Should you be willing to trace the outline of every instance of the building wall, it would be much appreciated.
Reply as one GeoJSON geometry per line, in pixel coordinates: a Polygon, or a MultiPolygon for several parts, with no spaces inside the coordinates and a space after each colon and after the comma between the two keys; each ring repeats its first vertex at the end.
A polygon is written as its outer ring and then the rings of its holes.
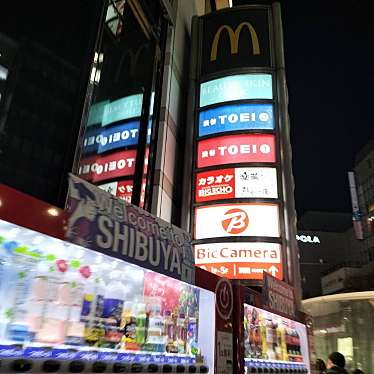
{"type": "Polygon", "coordinates": [[[203,9],[197,9],[196,3],[179,0],[177,4],[176,23],[175,27],[169,27],[164,70],[159,127],[155,176],[152,203],[152,213],[179,226],[183,185],[182,180],[184,165],[183,159],[185,142],[184,142],[186,127],[186,110],[188,91],[189,59],[191,24],[191,18],[203,9]]]}
{"type": "Polygon", "coordinates": [[[300,266],[303,294],[303,299],[322,295],[321,278],[327,273],[335,270],[343,266],[352,266],[356,267],[361,265],[361,243],[355,238],[353,228],[342,232],[332,232],[309,230],[298,231],[299,238],[310,237],[310,242],[305,242],[298,240],[299,251],[300,255],[300,266]],[[314,237],[318,238],[319,243],[313,241],[314,237]]]}

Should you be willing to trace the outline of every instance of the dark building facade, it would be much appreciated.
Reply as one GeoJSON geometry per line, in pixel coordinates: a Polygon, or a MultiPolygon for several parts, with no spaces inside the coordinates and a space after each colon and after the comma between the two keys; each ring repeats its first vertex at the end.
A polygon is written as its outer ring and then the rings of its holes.
{"type": "Polygon", "coordinates": [[[304,214],[298,222],[298,233],[297,237],[300,256],[300,265],[301,281],[303,293],[303,299],[319,296],[328,292],[325,284],[323,288],[322,280],[325,275],[343,267],[355,268],[359,267],[361,263],[360,254],[360,242],[356,238],[352,226],[351,215],[343,213],[321,212],[315,212],[311,211],[304,214]]]}
{"type": "Polygon", "coordinates": [[[75,102],[79,87],[79,70],[35,42],[25,41],[18,45],[13,62],[9,67],[9,77],[4,94],[4,104],[2,112],[2,132],[0,173],[3,183],[11,185],[18,189],[53,202],[60,197],[62,184],[61,176],[66,174],[65,169],[69,153],[74,152],[76,133],[73,126],[69,126],[74,116],[75,102]]]}
{"type": "Polygon", "coordinates": [[[0,39],[1,59],[5,61],[8,72],[6,80],[2,80],[0,110],[0,182],[54,204],[63,206],[66,198],[66,176],[72,165],[80,123],[82,105],[85,94],[85,81],[89,74],[89,54],[93,47],[93,39],[100,12],[99,2],[73,1],[64,2],[55,16],[51,17],[50,11],[42,1],[21,6],[9,1],[0,14],[1,32],[0,39]]]}

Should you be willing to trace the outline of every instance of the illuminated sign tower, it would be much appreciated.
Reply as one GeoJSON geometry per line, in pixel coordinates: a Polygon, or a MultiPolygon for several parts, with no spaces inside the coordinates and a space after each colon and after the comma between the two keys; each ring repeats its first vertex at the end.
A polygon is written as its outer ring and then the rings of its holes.
{"type": "Polygon", "coordinates": [[[185,195],[185,208],[190,214],[186,227],[190,226],[194,236],[196,265],[214,273],[228,278],[245,280],[253,284],[260,284],[265,271],[296,286],[299,281],[296,238],[296,224],[293,191],[294,187],[291,166],[291,153],[289,129],[281,21],[279,4],[268,5],[253,5],[223,10],[193,20],[192,37],[193,47],[189,122],[194,130],[190,140],[192,145],[187,152],[186,159],[192,159],[190,174],[186,173],[184,181],[192,187],[185,195]]]}

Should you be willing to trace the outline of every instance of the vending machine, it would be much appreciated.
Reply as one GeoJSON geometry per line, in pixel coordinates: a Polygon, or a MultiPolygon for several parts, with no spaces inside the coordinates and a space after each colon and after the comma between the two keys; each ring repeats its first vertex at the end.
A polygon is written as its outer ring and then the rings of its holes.
{"type": "Polygon", "coordinates": [[[211,277],[204,289],[204,271],[199,269],[197,277],[188,262],[187,243],[182,240],[183,236],[187,241],[188,235],[143,211],[122,202],[102,190],[98,195],[101,199],[96,211],[87,196],[78,196],[78,185],[68,213],[4,186],[0,186],[0,373],[93,373],[152,372],[202,373],[215,372],[216,289],[217,281],[211,277]],[[109,214],[98,216],[98,210],[108,210],[110,205],[118,219],[109,222],[109,214]],[[99,250],[92,240],[94,234],[106,250],[99,250]],[[133,225],[124,226],[124,218],[129,219],[133,225]],[[125,206],[127,217],[118,209],[125,206]],[[153,230],[154,235],[145,235],[146,230],[153,230]],[[95,230],[95,221],[101,230],[95,230]]]}
{"type": "Polygon", "coordinates": [[[234,285],[235,305],[234,313],[236,317],[234,319],[234,330],[236,333],[235,355],[237,364],[233,372],[240,373],[311,373],[309,360],[308,339],[306,326],[298,321],[290,319],[265,309],[262,295],[246,287],[237,284],[234,285]]]}

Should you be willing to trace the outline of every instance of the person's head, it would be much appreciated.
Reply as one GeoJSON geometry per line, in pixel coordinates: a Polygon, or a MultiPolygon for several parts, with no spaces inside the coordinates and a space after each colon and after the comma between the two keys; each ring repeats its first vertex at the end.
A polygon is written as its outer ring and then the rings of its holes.
{"type": "Polygon", "coordinates": [[[353,372],[353,374],[364,374],[364,372],[363,371],[359,369],[355,369],[353,372]]]}
{"type": "Polygon", "coordinates": [[[316,369],[320,372],[324,372],[326,370],[326,366],[324,361],[323,360],[318,358],[316,361],[316,369]]]}
{"type": "Polygon", "coordinates": [[[330,354],[327,361],[327,369],[329,369],[334,366],[339,366],[337,367],[344,368],[345,366],[345,356],[338,352],[334,352],[330,354]]]}

